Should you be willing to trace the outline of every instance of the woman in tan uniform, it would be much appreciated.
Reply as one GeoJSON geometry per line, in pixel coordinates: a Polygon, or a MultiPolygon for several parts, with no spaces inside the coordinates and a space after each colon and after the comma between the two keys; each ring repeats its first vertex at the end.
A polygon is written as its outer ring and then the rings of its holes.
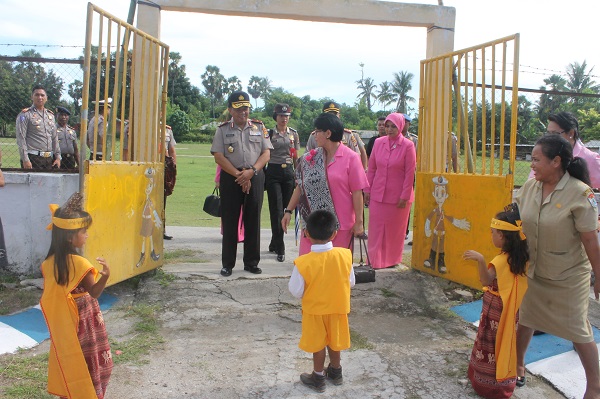
{"type": "MultiPolygon", "coordinates": [[[[598,276],[600,272],[600,249],[597,236],[597,206],[594,194],[589,186],[589,174],[585,161],[578,157],[573,158],[573,149],[566,139],[557,135],[547,135],[538,140],[532,152],[532,168],[535,179],[528,180],[518,192],[516,198],[521,213],[524,232],[529,240],[530,262],[528,270],[528,290],[522,302],[517,337],[517,386],[523,386],[525,382],[524,357],[535,329],[572,341],[584,368],[587,380],[585,399],[600,398],[600,376],[598,350],[595,343],[591,326],[587,318],[591,267],[598,276]]],[[[598,300],[600,289],[600,278],[594,285],[595,296],[598,300]]]]}

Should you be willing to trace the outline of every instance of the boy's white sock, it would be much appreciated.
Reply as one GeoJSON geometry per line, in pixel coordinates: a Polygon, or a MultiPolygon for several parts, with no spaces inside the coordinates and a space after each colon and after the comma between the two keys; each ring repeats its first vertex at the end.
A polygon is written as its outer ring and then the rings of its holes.
{"type": "Polygon", "coordinates": [[[313,372],[316,374],[322,376],[324,376],[324,371],[319,372],[315,371],[313,372]]]}

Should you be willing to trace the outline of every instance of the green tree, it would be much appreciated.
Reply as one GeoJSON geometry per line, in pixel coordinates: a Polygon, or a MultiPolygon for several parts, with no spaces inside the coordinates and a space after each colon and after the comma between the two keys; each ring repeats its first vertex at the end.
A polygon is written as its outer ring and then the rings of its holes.
{"type": "Polygon", "coordinates": [[[356,81],[357,87],[360,91],[357,97],[360,101],[364,101],[369,111],[373,110],[372,109],[372,103],[371,101],[372,97],[375,101],[377,98],[375,92],[377,86],[372,78],[364,78],[364,63],[360,63],[361,71],[361,79],[356,81]]]}
{"type": "Polygon", "coordinates": [[[597,110],[593,109],[587,110],[578,110],[577,113],[578,122],[580,127],[581,139],[585,142],[592,140],[600,140],[600,114],[597,110]]]}
{"type": "Polygon", "coordinates": [[[206,95],[210,98],[211,106],[211,117],[215,118],[215,106],[217,102],[222,102],[224,97],[223,88],[223,84],[226,80],[224,76],[220,73],[220,69],[216,66],[208,65],[205,72],[201,76],[203,85],[205,89],[206,95]]]}
{"type": "Polygon", "coordinates": [[[166,120],[167,124],[171,126],[176,139],[177,140],[178,138],[188,134],[191,129],[191,122],[186,113],[179,109],[174,109],[172,112],[167,114],[166,120]]]}
{"type": "Polygon", "coordinates": [[[228,78],[224,83],[224,90],[223,90],[226,95],[228,95],[236,91],[238,91],[242,90],[242,84],[240,80],[237,76],[235,76],[228,78]]]}
{"type": "Polygon", "coordinates": [[[260,82],[261,78],[258,77],[253,75],[250,79],[247,87],[249,95],[255,100],[255,109],[257,106],[257,101],[261,96],[260,86],[260,82]]]}
{"type": "Polygon", "coordinates": [[[392,86],[390,82],[385,81],[385,82],[380,83],[379,88],[377,94],[377,99],[382,106],[385,113],[387,107],[396,101],[396,98],[392,90],[392,86]]]}
{"type": "Polygon", "coordinates": [[[189,114],[194,109],[202,109],[201,95],[198,87],[192,85],[186,73],[186,66],[180,63],[182,58],[179,52],[170,52],[169,57],[170,61],[169,65],[168,80],[168,97],[173,104],[179,106],[180,109],[189,114]]]}
{"type": "Polygon", "coordinates": [[[397,97],[396,112],[406,113],[408,108],[408,103],[416,100],[412,97],[407,94],[412,88],[411,80],[414,76],[411,72],[402,71],[399,73],[394,73],[394,80],[392,83],[392,91],[397,97]]]}
{"type": "Polygon", "coordinates": [[[267,101],[273,89],[272,87],[272,83],[268,77],[264,77],[260,79],[259,85],[259,89],[261,93],[261,97],[262,97],[264,101],[267,101]]]}
{"type": "MultiPolygon", "coordinates": [[[[567,102],[567,96],[558,94],[542,93],[536,106],[538,119],[544,123],[547,119],[548,115],[557,112],[565,106],[567,102]]],[[[548,78],[544,79],[544,83],[549,87],[541,86],[539,90],[560,91],[566,91],[566,80],[555,73],[548,78]]]]}

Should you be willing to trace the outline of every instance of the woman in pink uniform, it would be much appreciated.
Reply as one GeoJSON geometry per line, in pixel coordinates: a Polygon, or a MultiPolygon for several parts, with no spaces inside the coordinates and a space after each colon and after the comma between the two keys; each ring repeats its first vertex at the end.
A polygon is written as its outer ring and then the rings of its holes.
{"type": "MultiPolygon", "coordinates": [[[[315,137],[318,147],[306,153],[299,159],[296,174],[296,186],[291,199],[284,211],[282,226],[286,233],[294,209],[298,206],[300,215],[303,221],[312,211],[319,209],[326,209],[331,211],[337,216],[339,228],[336,236],[333,240],[333,246],[349,248],[353,236],[361,235],[364,231],[363,222],[363,209],[364,205],[362,190],[368,187],[367,179],[360,158],[356,152],[341,144],[344,132],[343,124],[337,116],[331,113],[323,113],[314,120],[315,132],[315,137]]],[[[307,237],[302,236],[300,243],[299,256],[310,252],[311,244],[307,237]]]]}
{"type": "Polygon", "coordinates": [[[369,229],[368,249],[372,267],[378,269],[392,267],[400,263],[402,259],[405,235],[412,203],[414,199],[413,185],[416,165],[416,154],[413,142],[404,137],[401,133],[405,124],[404,116],[400,113],[392,113],[385,119],[385,129],[387,135],[376,140],[369,160],[367,176],[370,188],[365,189],[365,199],[369,206],[369,229]]]}

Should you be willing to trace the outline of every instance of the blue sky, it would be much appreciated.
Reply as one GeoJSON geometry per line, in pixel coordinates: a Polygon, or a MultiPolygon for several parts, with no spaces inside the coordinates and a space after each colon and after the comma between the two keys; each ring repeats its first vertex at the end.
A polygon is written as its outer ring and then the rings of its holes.
{"type": "MultiPolygon", "coordinates": [[[[373,78],[376,83],[393,79],[393,73],[404,70],[414,73],[412,97],[418,98],[419,63],[425,56],[426,28],[413,28],[331,24],[311,22],[220,16],[172,12],[162,12],[161,39],[182,55],[188,76],[194,85],[201,87],[201,75],[207,65],[217,65],[226,77],[237,75],[245,86],[252,75],[269,77],[274,86],[279,86],[299,96],[309,95],[313,98],[331,97],[351,105],[357,99],[356,80],[360,79],[360,62],[364,63],[365,76],[373,78]]],[[[505,0],[501,2],[482,0],[444,0],[444,5],[456,8],[455,50],[464,48],[517,33],[521,33],[520,70],[520,87],[538,88],[551,73],[563,73],[570,62],[587,60],[589,66],[595,66],[596,81],[600,83],[600,53],[597,48],[600,30],[592,0],[573,0],[569,2],[524,0],[505,0]]],[[[33,44],[75,46],[71,47],[34,47],[45,57],[78,57],[84,44],[86,9],[87,2],[80,0],[61,0],[60,5],[52,8],[46,0],[2,0],[0,7],[0,54],[12,55],[31,47],[9,46],[5,44],[33,44]]],[[[123,20],[128,16],[129,0],[96,0],[95,4],[123,20]]],[[[408,3],[437,4],[438,0],[425,0],[408,3]]]]}

